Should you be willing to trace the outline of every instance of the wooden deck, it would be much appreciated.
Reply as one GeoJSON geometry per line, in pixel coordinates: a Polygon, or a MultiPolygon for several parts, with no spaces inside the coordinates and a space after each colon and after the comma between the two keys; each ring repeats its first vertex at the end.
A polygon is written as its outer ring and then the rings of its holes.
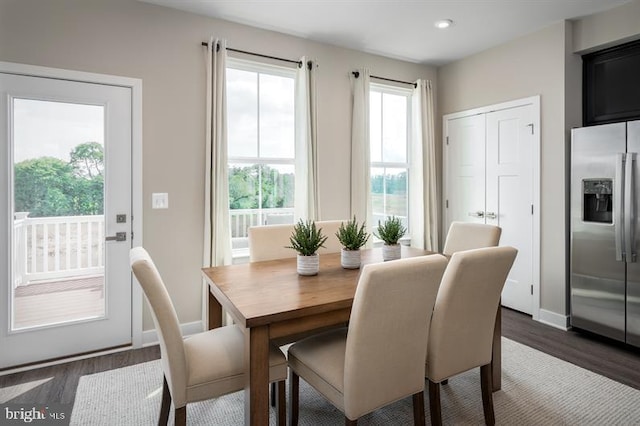
{"type": "Polygon", "coordinates": [[[81,277],[65,280],[60,280],[36,283],[16,288],[14,294],[15,298],[14,305],[15,311],[13,328],[18,329],[97,317],[104,315],[104,276],[92,276],[90,277],[81,277]]]}

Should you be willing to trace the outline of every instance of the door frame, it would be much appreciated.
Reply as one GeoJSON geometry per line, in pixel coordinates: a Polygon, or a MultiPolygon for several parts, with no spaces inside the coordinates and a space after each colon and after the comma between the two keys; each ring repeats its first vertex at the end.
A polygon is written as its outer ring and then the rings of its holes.
{"type": "MultiPolygon", "coordinates": [[[[57,79],[125,87],[131,89],[132,97],[131,111],[132,115],[131,138],[131,177],[132,191],[131,210],[132,247],[142,245],[143,238],[142,227],[143,212],[142,179],[142,79],[79,71],[0,61],[0,72],[8,74],[57,79]]],[[[143,305],[142,289],[137,285],[132,285],[131,300],[132,305],[131,320],[132,342],[130,347],[125,347],[120,350],[142,347],[143,305]]],[[[67,358],[58,362],[67,362],[67,358]]],[[[95,353],[88,356],[95,356],[95,353]]]]}
{"type": "MultiPolygon", "coordinates": [[[[532,320],[540,321],[540,219],[541,206],[540,197],[541,142],[540,137],[541,133],[540,122],[540,95],[524,98],[443,115],[442,136],[442,177],[443,181],[442,192],[444,201],[447,193],[446,169],[447,165],[447,155],[448,121],[479,114],[484,114],[496,111],[529,105],[533,106],[534,143],[532,164],[533,168],[533,240],[532,254],[533,278],[532,320]]],[[[446,204],[442,202],[442,217],[446,218],[446,204]]],[[[445,229],[441,235],[445,235],[445,229]]],[[[443,221],[442,226],[446,226],[443,221]]]]}

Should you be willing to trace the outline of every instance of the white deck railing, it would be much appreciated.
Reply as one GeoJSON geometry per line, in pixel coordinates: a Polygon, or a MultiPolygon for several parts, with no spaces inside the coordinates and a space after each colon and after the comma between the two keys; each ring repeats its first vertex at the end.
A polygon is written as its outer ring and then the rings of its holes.
{"type": "Polygon", "coordinates": [[[55,279],[85,275],[101,274],[104,270],[104,215],[82,216],[41,217],[29,218],[27,213],[16,213],[14,223],[14,268],[15,286],[28,284],[34,281],[55,279]]]}
{"type": "MultiPolygon", "coordinates": [[[[15,287],[41,280],[50,280],[87,275],[100,274],[104,271],[104,215],[82,216],[38,217],[30,218],[26,212],[15,213],[14,226],[14,239],[13,243],[15,287]]],[[[268,224],[293,223],[294,208],[275,208],[271,209],[238,209],[230,211],[231,231],[234,248],[248,248],[247,235],[249,226],[268,224]]]]}

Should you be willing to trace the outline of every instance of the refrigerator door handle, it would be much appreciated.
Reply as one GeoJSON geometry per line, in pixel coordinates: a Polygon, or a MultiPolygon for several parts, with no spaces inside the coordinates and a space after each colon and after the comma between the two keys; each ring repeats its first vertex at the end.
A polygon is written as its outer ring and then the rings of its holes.
{"type": "Polygon", "coordinates": [[[624,223],[623,219],[624,215],[623,208],[623,187],[624,177],[623,173],[626,154],[622,153],[618,153],[616,156],[616,162],[614,188],[614,205],[613,207],[615,216],[614,221],[615,253],[616,261],[625,261],[624,244],[624,223]]]}
{"type": "Polygon", "coordinates": [[[635,244],[635,216],[634,212],[635,200],[635,189],[633,172],[636,160],[636,153],[627,153],[625,165],[624,206],[625,250],[627,262],[636,262],[637,254],[635,244]]]}

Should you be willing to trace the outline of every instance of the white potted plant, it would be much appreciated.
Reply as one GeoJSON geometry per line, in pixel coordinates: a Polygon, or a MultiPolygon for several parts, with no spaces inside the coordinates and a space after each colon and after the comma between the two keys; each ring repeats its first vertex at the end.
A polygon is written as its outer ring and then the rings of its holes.
{"type": "Polygon", "coordinates": [[[344,269],[356,269],[360,268],[361,261],[360,250],[366,243],[369,240],[370,236],[366,231],[366,222],[359,226],[354,215],[353,219],[345,223],[343,222],[336,233],[336,236],[342,245],[341,254],[341,264],[344,269]]]}
{"type": "Polygon", "coordinates": [[[383,261],[399,259],[401,256],[401,249],[399,241],[405,234],[406,230],[399,218],[390,215],[382,224],[378,222],[377,232],[376,236],[384,242],[383,249],[383,261]]]}
{"type": "Polygon", "coordinates": [[[300,220],[294,227],[290,240],[291,245],[286,248],[292,248],[298,252],[297,259],[297,272],[301,275],[316,275],[319,270],[319,259],[317,251],[320,247],[324,247],[324,243],[328,238],[322,235],[322,229],[317,229],[313,221],[306,221],[300,220]]]}

